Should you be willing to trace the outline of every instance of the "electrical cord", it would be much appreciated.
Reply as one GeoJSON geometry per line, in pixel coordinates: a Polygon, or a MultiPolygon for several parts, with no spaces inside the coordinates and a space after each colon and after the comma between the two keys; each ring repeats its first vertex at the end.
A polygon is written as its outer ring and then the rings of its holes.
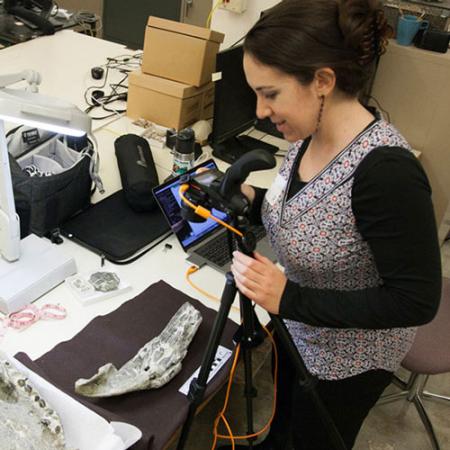
{"type": "Polygon", "coordinates": [[[391,123],[391,120],[389,112],[382,107],[380,103],[373,95],[369,95],[368,98],[374,101],[377,106],[382,113],[386,116],[387,122],[391,123]]]}
{"type": "MultiPolygon", "coordinates": [[[[236,369],[241,345],[237,345],[232,367],[227,387],[226,395],[223,408],[215,419],[213,432],[214,438],[212,450],[214,450],[217,444],[218,438],[230,440],[233,450],[235,446],[234,440],[244,440],[256,438],[266,431],[267,431],[274,418],[276,407],[278,368],[278,354],[276,346],[272,336],[265,326],[263,326],[264,331],[266,332],[272,344],[274,353],[274,394],[271,417],[264,427],[259,431],[251,434],[240,436],[234,436],[231,428],[225,414],[229,401],[232,383],[236,369]],[[228,435],[219,434],[217,430],[220,421],[223,422],[228,432],[228,435]]],[[[182,201],[195,211],[196,214],[206,219],[210,218],[235,233],[242,237],[243,235],[240,231],[212,215],[211,211],[199,205],[196,205],[186,198],[184,194],[189,188],[189,184],[182,184],[179,189],[179,193],[182,201]]],[[[219,299],[211,294],[195,285],[190,279],[190,275],[200,270],[195,266],[190,266],[186,273],[186,279],[191,286],[209,298],[219,302],[219,299]]]]}
{"type": "Polygon", "coordinates": [[[237,362],[240,350],[240,343],[236,349],[235,356],[229,379],[223,408],[215,419],[213,432],[214,438],[212,449],[213,450],[215,449],[218,438],[223,439],[230,440],[233,450],[235,447],[234,440],[245,440],[257,438],[268,430],[274,418],[276,410],[277,391],[278,373],[278,353],[276,345],[272,335],[266,327],[262,326],[263,329],[266,333],[272,345],[274,357],[274,381],[272,409],[270,418],[260,430],[251,434],[243,435],[233,435],[231,428],[225,416],[225,413],[229,402],[231,390],[232,381],[234,377],[237,366],[237,362]],[[224,422],[226,428],[229,434],[227,435],[219,434],[217,430],[220,420],[224,422]]]}
{"type": "Polygon", "coordinates": [[[217,9],[220,5],[224,4],[224,0],[218,0],[211,10],[208,16],[206,23],[206,28],[210,28],[213,14],[214,14],[217,9]]]}
{"type": "Polygon", "coordinates": [[[161,238],[155,242],[149,247],[132,257],[123,261],[119,261],[115,259],[111,258],[106,255],[102,254],[100,256],[105,258],[107,260],[114,264],[119,265],[124,265],[129,264],[135,261],[153,249],[165,240],[171,235],[171,231],[170,233],[166,234],[161,238]]]}
{"type": "MultiPolygon", "coordinates": [[[[197,266],[191,265],[188,269],[185,275],[185,278],[189,285],[206,297],[218,303],[220,302],[220,299],[209,293],[201,288],[195,284],[193,282],[190,278],[190,276],[200,270],[197,266]]],[[[233,306],[231,308],[236,311],[238,312],[241,310],[237,307],[233,306]]]]}
{"type": "Polygon", "coordinates": [[[100,108],[108,114],[100,116],[90,116],[94,120],[101,120],[113,117],[117,115],[119,116],[126,112],[126,108],[113,108],[106,106],[117,101],[125,101],[127,98],[128,87],[127,82],[129,73],[140,66],[143,53],[141,52],[132,55],[121,55],[107,58],[107,62],[100,67],[105,68],[104,78],[102,84],[92,85],[87,87],[84,93],[84,100],[88,106],[84,111],[90,113],[95,109],[100,108]],[[108,81],[113,70],[123,74],[123,76],[118,83],[109,83],[108,81]],[[110,93],[101,95],[102,91],[108,86],[110,93]],[[93,98],[94,91],[99,91],[100,95],[93,98]]]}
{"type": "Polygon", "coordinates": [[[84,111],[88,113],[96,107],[101,107],[105,111],[111,113],[103,116],[91,116],[91,120],[101,120],[112,117],[116,116],[120,116],[122,114],[126,112],[126,109],[112,109],[107,107],[106,105],[117,101],[122,101],[126,100],[126,93],[121,93],[123,94],[107,96],[96,99],[96,104],[92,104],[84,111]]]}
{"type": "Polygon", "coordinates": [[[194,210],[196,214],[205,219],[211,219],[218,223],[229,230],[241,237],[243,237],[243,233],[238,230],[232,226],[218,218],[212,215],[211,211],[205,208],[200,205],[195,205],[183,195],[188,190],[189,186],[188,184],[182,184],[179,189],[179,193],[181,198],[188,206],[194,210]]]}
{"type": "Polygon", "coordinates": [[[229,48],[232,48],[239,44],[239,43],[245,39],[246,35],[244,35],[235,42],[231,45],[230,46],[229,48]]]}

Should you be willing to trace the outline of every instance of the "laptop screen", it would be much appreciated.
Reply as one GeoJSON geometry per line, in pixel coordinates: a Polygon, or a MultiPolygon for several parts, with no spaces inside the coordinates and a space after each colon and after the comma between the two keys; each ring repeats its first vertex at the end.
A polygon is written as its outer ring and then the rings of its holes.
{"type": "MultiPolygon", "coordinates": [[[[201,222],[191,222],[182,218],[181,213],[181,199],[179,194],[180,180],[180,176],[169,180],[153,189],[153,193],[156,200],[167,220],[172,230],[177,237],[185,251],[201,241],[208,236],[221,225],[211,219],[201,222]]],[[[209,169],[216,169],[217,167],[213,160],[208,160],[187,172],[188,173],[195,172],[200,166],[209,169]]],[[[229,221],[228,215],[213,208],[212,212],[215,217],[227,222],[229,221]]]]}

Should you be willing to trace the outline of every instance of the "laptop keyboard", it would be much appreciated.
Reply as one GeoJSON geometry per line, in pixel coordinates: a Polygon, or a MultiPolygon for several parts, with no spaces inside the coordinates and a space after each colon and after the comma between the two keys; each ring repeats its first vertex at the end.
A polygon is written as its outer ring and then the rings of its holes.
{"type": "MultiPolygon", "coordinates": [[[[227,233],[222,233],[205,244],[198,248],[195,252],[206,259],[221,267],[230,262],[231,262],[227,233]]],[[[250,226],[249,229],[255,236],[257,241],[261,240],[266,234],[265,230],[263,226],[250,226]]],[[[236,240],[233,238],[233,251],[236,247],[236,240]]]]}

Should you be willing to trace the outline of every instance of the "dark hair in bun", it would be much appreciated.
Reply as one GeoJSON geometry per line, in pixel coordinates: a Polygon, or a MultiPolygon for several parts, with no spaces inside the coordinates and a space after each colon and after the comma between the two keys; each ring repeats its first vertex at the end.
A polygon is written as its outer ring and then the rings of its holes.
{"type": "Polygon", "coordinates": [[[344,43],[355,50],[359,56],[359,64],[364,65],[373,61],[384,52],[387,44],[387,38],[391,31],[383,12],[382,6],[378,0],[341,0],[339,3],[339,25],[344,37],[344,43]]]}
{"type": "Polygon", "coordinates": [[[371,76],[378,56],[384,53],[388,38],[391,32],[384,16],[382,2],[378,0],[284,0],[264,13],[258,22],[249,31],[244,42],[244,51],[249,53],[262,63],[274,67],[283,72],[295,76],[302,84],[308,84],[313,80],[316,70],[325,67],[330,67],[335,72],[337,88],[343,93],[353,96],[357,95],[371,76]]]}

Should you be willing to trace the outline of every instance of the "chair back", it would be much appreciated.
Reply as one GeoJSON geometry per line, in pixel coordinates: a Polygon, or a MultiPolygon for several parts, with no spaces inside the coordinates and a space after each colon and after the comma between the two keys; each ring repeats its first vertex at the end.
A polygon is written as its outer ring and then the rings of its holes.
{"type": "Polygon", "coordinates": [[[443,278],[441,301],[438,311],[434,319],[428,324],[419,327],[413,344],[410,350],[402,362],[402,366],[408,370],[416,373],[429,375],[450,372],[450,279],[443,278]]]}

